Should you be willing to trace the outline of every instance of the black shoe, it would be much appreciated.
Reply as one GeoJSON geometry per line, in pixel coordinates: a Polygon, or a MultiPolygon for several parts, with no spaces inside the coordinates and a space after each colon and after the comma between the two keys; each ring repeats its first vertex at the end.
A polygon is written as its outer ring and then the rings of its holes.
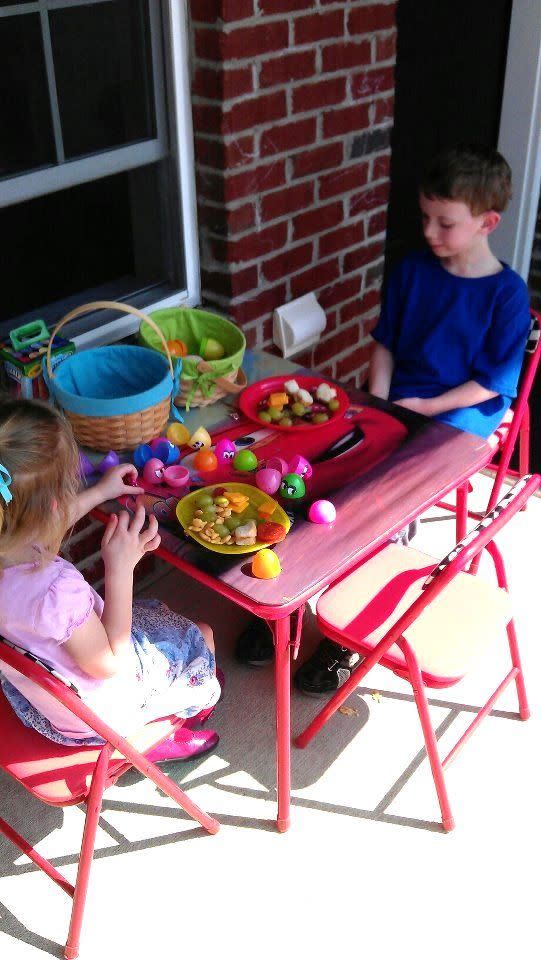
{"type": "Polygon", "coordinates": [[[360,658],[358,654],[327,639],[323,639],[313,654],[297,671],[294,679],[295,687],[306,695],[314,697],[322,697],[335,692],[350,676],[353,669],[358,663],[360,658]]]}
{"type": "Polygon", "coordinates": [[[236,660],[243,664],[256,667],[264,666],[273,661],[274,657],[274,647],[272,633],[265,622],[259,618],[254,618],[247,628],[242,632],[237,641],[235,652],[236,660]]]}

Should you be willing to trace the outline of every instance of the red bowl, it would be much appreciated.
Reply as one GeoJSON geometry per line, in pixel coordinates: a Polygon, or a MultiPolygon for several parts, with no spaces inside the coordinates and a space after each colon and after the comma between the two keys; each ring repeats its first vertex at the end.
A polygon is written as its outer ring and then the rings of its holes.
{"type": "Polygon", "coordinates": [[[239,406],[244,415],[251,420],[270,429],[287,432],[296,431],[311,431],[327,427],[329,423],[342,418],[348,409],[350,402],[346,393],[341,387],[322,376],[302,375],[289,374],[261,380],[245,388],[239,398],[239,406]],[[300,387],[309,390],[317,387],[323,383],[328,383],[336,389],[336,398],[341,406],[333,413],[329,412],[329,420],[319,424],[313,424],[305,421],[289,426],[284,426],[274,422],[267,424],[260,420],[258,416],[258,408],[261,401],[266,400],[272,392],[283,392],[285,382],[294,379],[300,387]]]}

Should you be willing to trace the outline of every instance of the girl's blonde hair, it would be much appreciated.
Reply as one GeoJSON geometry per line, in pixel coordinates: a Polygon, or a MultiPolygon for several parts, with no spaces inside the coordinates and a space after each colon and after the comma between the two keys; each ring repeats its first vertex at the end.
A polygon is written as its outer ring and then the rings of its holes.
{"type": "Polygon", "coordinates": [[[8,470],[12,479],[10,490],[13,498],[7,505],[0,496],[0,570],[24,552],[26,547],[38,547],[34,558],[41,564],[51,559],[57,553],[63,538],[70,525],[71,511],[80,484],[80,472],[78,451],[70,426],[60,414],[45,403],[27,400],[1,399],[0,404],[0,461],[8,470]]]}

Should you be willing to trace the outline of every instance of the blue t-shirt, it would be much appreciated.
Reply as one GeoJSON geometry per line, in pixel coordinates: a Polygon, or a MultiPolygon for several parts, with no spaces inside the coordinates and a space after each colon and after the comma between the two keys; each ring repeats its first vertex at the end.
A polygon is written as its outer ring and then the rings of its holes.
{"type": "Polygon", "coordinates": [[[435,419],[486,438],[497,428],[516,393],[530,322],[528,290],[522,278],[507,265],[497,274],[476,278],[462,278],[449,273],[430,251],[408,255],[391,274],[378,323],[372,336],[393,354],[395,364],[388,398],[393,400],[409,397],[431,398],[473,379],[488,390],[497,392],[499,396],[473,406],[446,411],[435,419]]]}

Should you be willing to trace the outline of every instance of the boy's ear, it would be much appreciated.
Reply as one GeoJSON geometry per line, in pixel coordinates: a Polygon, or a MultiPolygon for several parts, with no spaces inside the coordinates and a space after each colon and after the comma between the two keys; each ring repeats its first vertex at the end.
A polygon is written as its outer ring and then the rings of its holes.
{"type": "Polygon", "coordinates": [[[483,214],[482,227],[482,232],[486,235],[491,234],[498,225],[501,219],[501,216],[497,211],[491,210],[483,214]]]}

